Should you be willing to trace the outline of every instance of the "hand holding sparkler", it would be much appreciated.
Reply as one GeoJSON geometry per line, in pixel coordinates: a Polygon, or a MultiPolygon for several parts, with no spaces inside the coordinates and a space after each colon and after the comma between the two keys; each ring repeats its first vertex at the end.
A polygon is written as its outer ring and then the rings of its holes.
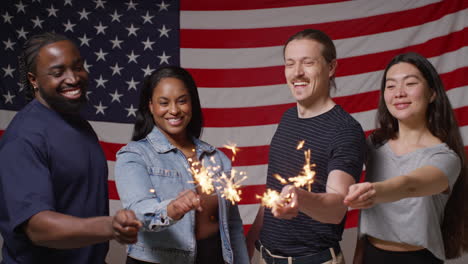
{"type": "Polygon", "coordinates": [[[359,183],[349,186],[349,190],[348,193],[344,199],[344,204],[350,207],[357,209],[364,209],[369,208],[375,205],[376,197],[376,192],[375,185],[371,183],[367,182],[362,182],[364,183],[359,183]]]}
{"type": "Polygon", "coordinates": [[[301,190],[292,185],[287,185],[283,187],[278,200],[276,200],[276,204],[272,207],[272,213],[276,218],[285,219],[291,219],[297,216],[299,212],[298,193],[301,190]]]}
{"type": "Polygon", "coordinates": [[[167,209],[167,215],[173,219],[178,220],[182,218],[186,213],[194,209],[199,210],[197,211],[202,211],[200,200],[200,196],[192,190],[186,190],[181,192],[180,192],[176,198],[168,204],[167,209]]]}

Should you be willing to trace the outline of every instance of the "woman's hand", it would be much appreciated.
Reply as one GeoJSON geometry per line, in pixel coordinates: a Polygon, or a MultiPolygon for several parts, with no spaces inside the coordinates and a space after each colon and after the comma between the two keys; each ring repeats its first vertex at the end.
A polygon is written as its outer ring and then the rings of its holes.
{"type": "Polygon", "coordinates": [[[175,220],[180,220],[185,214],[191,210],[195,209],[199,211],[202,211],[200,200],[200,196],[191,190],[186,190],[178,194],[177,198],[169,203],[167,207],[167,212],[168,216],[175,220]]]}
{"type": "Polygon", "coordinates": [[[350,207],[358,209],[364,209],[369,208],[375,205],[376,196],[376,192],[374,184],[367,182],[350,185],[347,196],[344,199],[344,204],[350,207]]]}

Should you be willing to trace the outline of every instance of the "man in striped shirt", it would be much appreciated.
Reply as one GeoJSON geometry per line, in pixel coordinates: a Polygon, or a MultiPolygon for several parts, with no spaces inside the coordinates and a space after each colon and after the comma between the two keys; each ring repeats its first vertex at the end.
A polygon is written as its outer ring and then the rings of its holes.
{"type": "Polygon", "coordinates": [[[297,33],[288,39],[284,47],[285,75],[289,88],[298,105],[286,111],[280,122],[270,145],[267,187],[280,192],[283,199],[270,209],[261,207],[249,233],[247,241],[250,255],[252,257],[254,244],[261,254],[262,260],[267,263],[344,263],[339,244],[343,232],[347,208],[342,202],[350,185],[358,181],[361,173],[365,154],[365,136],[359,123],[338,105],[335,104],[330,96],[330,88],[334,86],[334,78],[337,65],[336,56],[336,49],[331,39],[324,32],[308,29],[297,33]],[[278,174],[287,179],[297,176],[304,172],[304,166],[309,157],[305,154],[310,150],[310,163],[315,174],[311,192],[305,187],[285,186],[273,175],[278,174]],[[299,151],[296,147],[300,141],[305,141],[303,146],[299,151]]]}

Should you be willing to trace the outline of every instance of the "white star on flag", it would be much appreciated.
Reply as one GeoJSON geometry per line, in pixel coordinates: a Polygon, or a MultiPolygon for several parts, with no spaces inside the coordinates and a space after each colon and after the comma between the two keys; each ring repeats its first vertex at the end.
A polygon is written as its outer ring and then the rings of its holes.
{"type": "Polygon", "coordinates": [[[123,15],[118,14],[116,10],[114,10],[114,13],[109,15],[112,17],[112,21],[110,22],[118,21],[116,22],[120,22],[120,17],[123,15]]]}
{"type": "Polygon", "coordinates": [[[126,81],[126,82],[128,85],[128,90],[134,89],[137,90],[137,89],[136,85],[140,83],[139,82],[135,82],[133,77],[132,76],[131,81],[126,81]]]}
{"type": "Polygon", "coordinates": [[[168,7],[170,6],[169,4],[165,4],[163,0],[161,3],[162,4],[157,4],[158,7],[159,5],[159,11],[166,10],[164,11],[168,11],[168,7]]]}
{"type": "Polygon", "coordinates": [[[136,113],[138,109],[133,107],[133,104],[131,104],[129,108],[126,108],[124,109],[128,111],[127,117],[132,116],[136,117],[136,113]]]}
{"type": "Polygon", "coordinates": [[[5,12],[4,16],[3,14],[2,16],[4,20],[4,23],[8,23],[10,24],[12,23],[11,20],[13,17],[14,16],[10,16],[8,12],[5,12]]]}
{"type": "Polygon", "coordinates": [[[140,69],[144,72],[144,77],[151,75],[151,74],[155,69],[150,68],[150,67],[149,63],[146,68],[144,68],[140,69]]]}
{"type": "Polygon", "coordinates": [[[89,69],[94,65],[89,64],[88,65],[86,59],[83,64],[83,66],[88,73],[89,73],[89,69]]]}
{"type": "Polygon", "coordinates": [[[80,12],[78,12],[80,16],[80,20],[84,19],[88,20],[88,15],[92,12],[87,12],[84,7],[83,10],[80,12]]]}
{"type": "Polygon", "coordinates": [[[127,55],[125,55],[129,58],[128,63],[133,62],[137,64],[138,64],[137,60],[136,59],[141,55],[138,55],[134,54],[134,50],[132,50],[131,54],[127,55]]]}
{"type": "Polygon", "coordinates": [[[143,41],[142,44],[144,44],[144,50],[148,49],[153,50],[152,47],[152,45],[156,42],[150,41],[149,37],[147,37],[146,41],[143,41]]]}
{"type": "Polygon", "coordinates": [[[105,9],[104,5],[106,2],[107,1],[98,0],[93,2],[97,3],[96,4],[96,8],[95,6],[96,9],[100,7],[104,9],[105,9]]]}
{"type": "Polygon", "coordinates": [[[164,63],[169,64],[169,63],[168,59],[172,56],[168,56],[164,53],[166,52],[164,50],[163,53],[161,56],[157,56],[159,59],[160,57],[160,65],[164,63]]]}
{"type": "Polygon", "coordinates": [[[96,35],[97,33],[97,35],[101,33],[105,35],[105,30],[107,27],[108,26],[103,26],[101,21],[100,23],[99,21],[99,25],[97,26],[93,26],[96,28],[97,32],[96,35]]]}
{"type": "Polygon", "coordinates": [[[27,39],[27,36],[25,36],[29,33],[25,31],[24,32],[24,28],[22,26],[20,30],[16,30],[16,31],[18,34],[18,38],[22,38],[27,39]]]}
{"type": "Polygon", "coordinates": [[[22,12],[25,14],[26,14],[25,7],[27,7],[27,5],[25,5],[21,2],[23,1],[21,1],[17,4],[14,5],[17,7],[17,13],[22,12]]]}
{"type": "Polygon", "coordinates": [[[96,109],[96,113],[95,113],[96,115],[100,113],[103,115],[105,115],[105,109],[106,109],[109,107],[102,105],[102,101],[99,101],[99,105],[94,105],[94,106],[96,109]]]}
{"type": "Polygon", "coordinates": [[[114,93],[109,93],[109,94],[112,98],[111,103],[115,101],[116,101],[120,103],[120,97],[124,96],[122,95],[124,94],[119,94],[117,90],[117,88],[114,93]]]}
{"type": "Polygon", "coordinates": [[[121,69],[122,71],[123,67],[119,67],[117,62],[116,61],[115,66],[113,66],[109,67],[113,70],[112,75],[112,76],[116,74],[121,75],[120,71],[121,69]]]}
{"type": "Polygon", "coordinates": [[[10,91],[8,91],[6,95],[5,93],[3,96],[5,99],[5,104],[9,103],[13,104],[13,98],[17,96],[10,94],[10,91]]]}
{"type": "Polygon", "coordinates": [[[165,25],[162,25],[164,26],[160,29],[157,30],[160,32],[160,36],[158,37],[162,38],[160,37],[165,36],[169,38],[168,32],[172,29],[166,29],[165,25]]]}
{"type": "Polygon", "coordinates": [[[9,37],[7,40],[8,41],[3,41],[3,42],[5,46],[5,50],[9,49],[14,50],[14,48],[13,47],[16,42],[12,42],[9,37]]]}
{"type": "Polygon", "coordinates": [[[66,25],[64,22],[63,24],[65,28],[64,32],[65,32],[69,31],[74,32],[73,29],[74,26],[76,26],[76,24],[72,24],[68,18],[66,25]]]}
{"type": "Polygon", "coordinates": [[[80,41],[81,42],[80,46],[81,46],[85,45],[89,47],[90,46],[89,41],[93,39],[91,38],[87,38],[86,33],[82,36],[84,37],[78,38],[80,41]]]}
{"type": "Polygon", "coordinates": [[[109,53],[103,52],[102,48],[100,48],[99,52],[95,52],[95,53],[97,57],[96,61],[97,61],[101,60],[106,61],[105,56],[109,53]]]}
{"type": "Polygon", "coordinates": [[[14,78],[13,73],[15,70],[15,68],[11,68],[10,64],[8,64],[7,68],[3,68],[2,66],[2,68],[5,72],[3,77],[9,76],[13,78],[14,78]]]}
{"type": "Polygon", "coordinates": [[[121,49],[123,48],[119,45],[124,41],[118,39],[118,36],[116,35],[114,40],[110,40],[110,41],[113,45],[112,44],[112,49],[114,49],[115,47],[119,47],[117,48],[121,49]]]}
{"type": "Polygon", "coordinates": [[[143,24],[147,23],[147,22],[152,24],[153,22],[150,20],[155,16],[150,16],[149,13],[149,11],[147,11],[145,16],[140,16],[144,19],[143,24]]]}
{"type": "Polygon", "coordinates": [[[128,36],[133,35],[137,36],[136,31],[140,29],[136,27],[135,28],[133,24],[132,23],[130,27],[126,27],[126,28],[129,33],[128,34],[128,36]]]}
{"type": "Polygon", "coordinates": [[[38,18],[40,17],[38,16],[37,15],[35,19],[31,19],[32,22],[34,23],[33,28],[34,28],[38,27],[42,29],[42,23],[45,21],[38,18]]]}
{"type": "Polygon", "coordinates": [[[136,10],[136,5],[137,7],[138,3],[133,3],[133,1],[131,0],[127,3],[124,3],[128,6],[127,11],[131,9],[132,9],[136,10]]]}
{"type": "Polygon", "coordinates": [[[104,89],[105,87],[105,83],[109,81],[104,79],[103,78],[101,74],[99,78],[100,79],[95,79],[96,83],[97,83],[96,88],[100,87],[101,85],[104,89]]]}
{"type": "Polygon", "coordinates": [[[46,9],[46,10],[49,12],[48,17],[52,16],[57,17],[57,16],[56,12],[60,10],[59,9],[55,9],[52,3],[51,7],[46,9]]]}

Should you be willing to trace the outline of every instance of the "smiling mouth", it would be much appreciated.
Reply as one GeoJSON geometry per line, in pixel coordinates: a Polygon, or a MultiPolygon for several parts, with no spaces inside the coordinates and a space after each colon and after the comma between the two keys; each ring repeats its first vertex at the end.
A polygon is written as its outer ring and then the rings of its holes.
{"type": "Polygon", "coordinates": [[[398,104],[394,104],[394,107],[398,110],[400,110],[408,108],[411,103],[396,103],[398,104]]]}
{"type": "Polygon", "coordinates": [[[181,124],[182,122],[182,118],[180,117],[178,118],[172,118],[166,119],[170,125],[175,126],[177,126],[181,124]]]}
{"type": "Polygon", "coordinates": [[[299,82],[292,82],[293,86],[296,87],[301,87],[306,86],[310,83],[303,81],[299,82]]]}
{"type": "Polygon", "coordinates": [[[80,88],[73,88],[69,89],[65,89],[61,91],[60,92],[61,95],[69,99],[77,99],[81,97],[82,89],[80,88]]]}

